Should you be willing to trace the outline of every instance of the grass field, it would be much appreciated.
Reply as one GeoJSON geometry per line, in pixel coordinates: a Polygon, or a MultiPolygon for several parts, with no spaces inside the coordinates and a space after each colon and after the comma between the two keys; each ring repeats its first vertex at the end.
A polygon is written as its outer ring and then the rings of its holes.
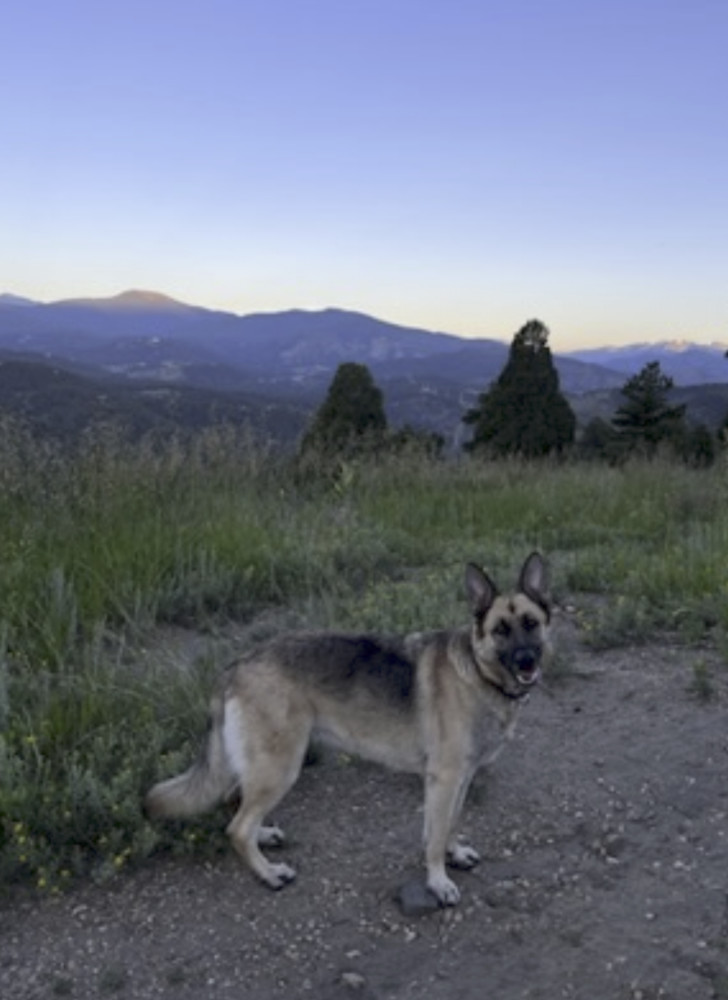
{"type": "Polygon", "coordinates": [[[104,877],[160,848],[217,850],[220,820],[186,826],[182,837],[149,825],[140,813],[140,795],[157,775],[188,763],[201,733],[211,678],[220,665],[204,657],[189,670],[143,662],[139,651],[167,624],[210,632],[227,619],[246,620],[276,608],[305,625],[395,630],[461,623],[467,614],[461,586],[463,563],[478,560],[498,579],[510,579],[530,549],[540,548],[552,564],[554,597],[574,603],[582,612],[585,637],[597,646],[650,641],[667,629],[676,641],[725,643],[728,615],[728,464],[725,457],[708,471],[657,462],[614,468],[599,465],[437,462],[415,456],[342,466],[334,476],[305,473],[241,435],[225,430],[206,433],[192,442],[130,447],[111,430],[96,430],[73,455],[60,454],[5,423],[0,434],[0,883],[24,882],[55,892],[80,874],[104,877]]]}

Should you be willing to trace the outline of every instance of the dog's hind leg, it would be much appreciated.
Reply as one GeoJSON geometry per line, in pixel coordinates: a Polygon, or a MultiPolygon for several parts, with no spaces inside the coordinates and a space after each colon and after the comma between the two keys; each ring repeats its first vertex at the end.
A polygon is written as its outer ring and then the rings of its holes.
{"type": "Polygon", "coordinates": [[[284,844],[285,838],[283,831],[277,826],[261,826],[258,831],[257,842],[260,847],[276,848],[280,847],[284,844]]]}
{"type": "Polygon", "coordinates": [[[300,772],[307,744],[305,735],[301,740],[287,739],[285,748],[278,746],[275,754],[258,750],[245,773],[241,805],[228,826],[227,832],[235,849],[260,879],[273,889],[280,889],[295,878],[295,870],[284,863],[271,863],[260,850],[261,846],[276,847],[282,843],[283,835],[277,827],[264,826],[263,822],[266,816],[282,799],[295,782],[300,772]]]}
{"type": "Polygon", "coordinates": [[[480,855],[474,848],[467,844],[461,842],[457,836],[453,835],[450,839],[447,849],[446,857],[448,865],[456,869],[463,870],[470,870],[476,866],[480,861],[480,855]]]}

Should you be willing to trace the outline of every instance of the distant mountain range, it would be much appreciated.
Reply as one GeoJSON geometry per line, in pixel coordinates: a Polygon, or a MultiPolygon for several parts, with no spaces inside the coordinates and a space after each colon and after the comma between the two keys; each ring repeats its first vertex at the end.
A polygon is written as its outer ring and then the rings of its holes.
{"type": "MultiPolygon", "coordinates": [[[[390,422],[436,429],[451,439],[459,434],[461,414],[498,375],[507,359],[509,344],[496,340],[472,339],[391,324],[359,313],[333,309],[312,312],[299,310],[241,316],[182,303],[154,292],[130,291],[109,299],[78,299],[42,304],[8,294],[0,295],[0,358],[5,357],[5,372],[0,374],[0,408],[19,396],[9,383],[28,381],[28,364],[42,362],[56,373],[50,384],[70,386],[67,376],[75,377],[77,403],[81,385],[91,384],[90,396],[99,394],[98,382],[103,382],[105,400],[123,398],[122,411],[156,399],[177,400],[172,410],[185,410],[190,393],[197,395],[191,409],[198,414],[217,396],[217,412],[230,409],[269,429],[279,425],[290,435],[322,397],[338,364],[346,360],[367,364],[384,394],[390,422]],[[8,369],[7,364],[26,365],[21,369],[8,369]]],[[[716,383],[713,422],[721,420],[728,405],[728,363],[726,346],[660,343],[555,354],[562,387],[581,417],[608,408],[627,378],[655,359],[681,388],[716,383]]],[[[26,397],[26,411],[41,406],[45,397],[39,392],[26,397]]]]}
{"type": "Polygon", "coordinates": [[[659,361],[662,371],[673,379],[676,386],[690,386],[715,382],[722,383],[728,382],[728,344],[714,343],[706,346],[684,341],[662,341],[660,342],[635,344],[623,347],[610,347],[569,352],[568,357],[589,364],[594,364],[620,374],[623,381],[653,361],[659,361]]]}

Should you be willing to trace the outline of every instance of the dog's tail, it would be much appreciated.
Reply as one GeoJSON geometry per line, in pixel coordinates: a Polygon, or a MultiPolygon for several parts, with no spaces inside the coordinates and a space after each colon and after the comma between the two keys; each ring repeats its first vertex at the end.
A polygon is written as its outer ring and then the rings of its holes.
{"type": "Polygon", "coordinates": [[[222,725],[224,714],[223,698],[218,696],[212,702],[207,739],[198,758],[187,771],[154,785],[144,798],[144,810],[149,819],[164,818],[181,818],[196,815],[214,807],[234,789],[236,777],[229,763],[224,746],[222,725]]]}

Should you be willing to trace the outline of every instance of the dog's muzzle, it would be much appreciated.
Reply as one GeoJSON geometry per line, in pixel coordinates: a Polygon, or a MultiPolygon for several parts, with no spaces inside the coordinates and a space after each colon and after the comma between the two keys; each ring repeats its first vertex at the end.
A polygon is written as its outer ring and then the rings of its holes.
{"type": "Polygon", "coordinates": [[[537,681],[540,673],[540,656],[538,651],[528,647],[515,650],[512,659],[512,673],[519,684],[523,687],[529,687],[537,681]]]}

